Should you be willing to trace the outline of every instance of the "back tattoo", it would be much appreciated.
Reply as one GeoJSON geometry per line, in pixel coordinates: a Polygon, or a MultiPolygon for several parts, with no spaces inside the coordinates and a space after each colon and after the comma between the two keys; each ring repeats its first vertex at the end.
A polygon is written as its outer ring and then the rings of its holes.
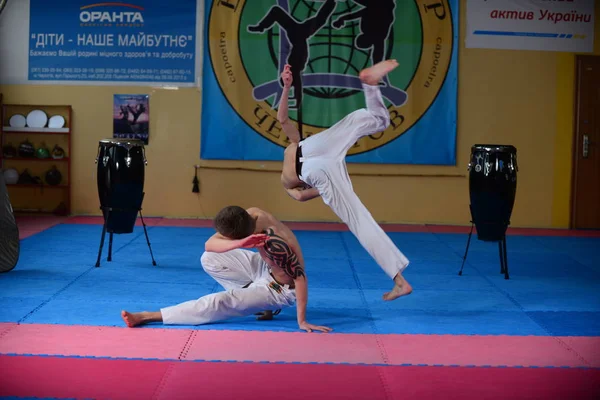
{"type": "Polygon", "coordinates": [[[269,236],[269,239],[267,239],[263,248],[266,254],[266,257],[284,270],[287,275],[294,279],[297,279],[301,277],[305,277],[305,274],[296,254],[286,242],[279,236],[274,233],[273,229],[270,228],[262,232],[269,236]]]}

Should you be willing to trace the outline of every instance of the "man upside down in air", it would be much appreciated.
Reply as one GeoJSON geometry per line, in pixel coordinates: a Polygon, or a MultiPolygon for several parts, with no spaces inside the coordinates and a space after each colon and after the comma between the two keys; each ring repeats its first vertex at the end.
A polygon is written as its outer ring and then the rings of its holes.
{"type": "Polygon", "coordinates": [[[393,289],[383,295],[383,299],[389,301],[412,293],[412,287],[401,274],[410,262],[396,246],[375,220],[354,191],[346,166],[345,157],[351,146],[361,138],[385,130],[390,124],[389,114],[382,97],[378,84],[390,72],[398,66],[397,60],[385,60],[361,71],[359,76],[363,87],[367,108],[354,111],[326,130],[302,140],[298,131],[288,117],[288,97],[293,78],[290,65],[286,65],[281,75],[284,86],[278,112],[278,119],[291,143],[285,150],[281,181],[285,189],[292,198],[299,201],[306,201],[319,196],[348,227],[361,244],[394,283],[393,289]]]}

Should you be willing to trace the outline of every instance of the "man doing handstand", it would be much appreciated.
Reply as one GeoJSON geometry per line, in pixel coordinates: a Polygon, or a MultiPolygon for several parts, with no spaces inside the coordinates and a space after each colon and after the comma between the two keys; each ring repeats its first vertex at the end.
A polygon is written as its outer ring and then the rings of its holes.
{"type": "Polygon", "coordinates": [[[293,77],[288,64],[281,75],[284,86],[278,112],[278,119],[291,143],[285,150],[281,180],[284,187],[291,197],[299,201],[306,201],[319,196],[347,226],[365,249],[384,271],[395,283],[392,290],[383,295],[383,300],[393,300],[412,292],[412,288],[402,275],[409,262],[375,220],[354,191],[346,166],[345,158],[347,152],[353,144],[361,138],[385,130],[390,124],[389,114],[383,100],[378,84],[381,79],[398,66],[396,60],[385,60],[359,72],[367,107],[354,111],[326,130],[302,140],[297,129],[288,118],[288,97],[293,77]]]}
{"type": "Polygon", "coordinates": [[[330,332],[330,328],[323,326],[316,326],[306,322],[306,309],[308,296],[307,277],[304,268],[304,259],[297,239],[290,229],[270,214],[257,208],[244,209],[236,206],[229,206],[221,210],[217,215],[214,222],[217,232],[206,242],[201,261],[204,270],[223,286],[224,291],[203,296],[198,299],[163,308],[159,311],[133,313],[122,311],[122,317],[126,324],[131,327],[151,322],[159,322],[170,325],[198,325],[260,313],[267,316],[273,311],[296,304],[298,327],[309,332],[315,331],[330,332]],[[248,250],[244,248],[257,248],[258,252],[248,250]]]}

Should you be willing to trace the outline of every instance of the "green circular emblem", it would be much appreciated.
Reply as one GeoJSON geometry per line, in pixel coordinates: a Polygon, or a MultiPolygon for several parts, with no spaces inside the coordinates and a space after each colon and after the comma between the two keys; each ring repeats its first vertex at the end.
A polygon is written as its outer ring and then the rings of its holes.
{"type": "Polygon", "coordinates": [[[208,28],[209,54],[218,84],[233,109],[252,129],[272,142],[285,147],[288,141],[277,121],[277,110],[282,88],[279,75],[286,63],[291,65],[294,78],[289,104],[289,117],[296,122],[304,137],[319,133],[357,109],[365,107],[364,97],[358,75],[362,69],[385,59],[396,59],[401,64],[381,82],[382,94],[390,112],[391,125],[387,130],[361,139],[347,154],[358,154],[382,146],[403,134],[423,116],[435,100],[443,84],[450,62],[454,43],[452,21],[448,1],[346,0],[323,0],[319,1],[297,0],[221,0],[213,2],[210,12],[208,28]]]}

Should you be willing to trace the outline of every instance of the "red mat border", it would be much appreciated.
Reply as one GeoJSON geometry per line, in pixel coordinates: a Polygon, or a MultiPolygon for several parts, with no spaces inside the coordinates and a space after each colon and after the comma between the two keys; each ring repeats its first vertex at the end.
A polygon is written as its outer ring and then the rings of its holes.
{"type": "Polygon", "coordinates": [[[382,400],[386,399],[516,399],[523,398],[564,399],[596,399],[600,393],[600,370],[588,369],[493,368],[396,366],[381,366],[238,363],[226,363],[98,359],[26,356],[0,356],[0,395],[65,398],[133,398],[184,399],[188,398],[281,400],[280,399],[332,398],[382,400]]]}

